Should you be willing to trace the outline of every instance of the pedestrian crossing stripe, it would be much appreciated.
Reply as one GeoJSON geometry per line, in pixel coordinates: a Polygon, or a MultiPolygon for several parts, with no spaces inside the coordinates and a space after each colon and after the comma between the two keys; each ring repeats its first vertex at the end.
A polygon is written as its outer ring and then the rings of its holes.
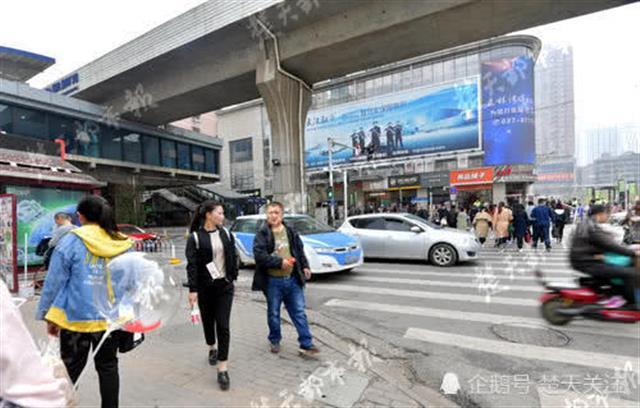
{"type": "Polygon", "coordinates": [[[499,304],[516,306],[531,307],[539,306],[537,300],[508,297],[491,296],[487,302],[487,296],[450,293],[410,290],[361,286],[337,284],[333,285],[314,285],[309,289],[316,290],[323,290],[384,295],[413,298],[432,299],[489,304],[499,304]]]}
{"type": "MultiPolygon", "coordinates": [[[[398,274],[416,276],[424,276],[448,278],[467,277],[472,278],[476,276],[476,272],[444,272],[443,268],[438,268],[439,271],[428,270],[384,269],[378,269],[364,266],[354,269],[354,273],[363,272],[377,274],[398,274]]],[[[503,268],[499,270],[501,276],[511,280],[509,269],[513,271],[513,280],[535,280],[533,273],[535,269],[539,269],[543,271],[546,276],[553,276],[562,279],[569,279],[579,272],[569,269],[546,268],[544,267],[537,268],[516,266],[511,269],[503,268]]],[[[477,265],[481,267],[485,265],[477,265]]]]}
{"type": "Polygon", "coordinates": [[[556,363],[592,367],[611,370],[621,369],[631,361],[634,371],[640,372],[637,356],[627,356],[592,352],[553,347],[548,347],[500,341],[449,333],[417,328],[408,328],[403,338],[435,344],[458,347],[468,350],[477,351],[530,360],[538,360],[556,363]]]}
{"type": "MultiPolygon", "coordinates": [[[[355,276],[350,279],[352,280],[366,282],[393,284],[403,284],[415,286],[447,287],[458,288],[468,288],[477,289],[479,284],[471,282],[467,283],[455,282],[439,281],[420,279],[394,278],[390,277],[377,277],[355,276]]],[[[506,290],[530,292],[538,293],[542,293],[544,289],[539,285],[513,285],[509,283],[504,285],[506,290]]]]}
{"type": "MultiPolygon", "coordinates": [[[[415,306],[390,304],[340,299],[331,299],[324,303],[327,307],[360,310],[375,312],[399,314],[431,318],[465,321],[470,322],[496,324],[507,324],[511,323],[526,324],[534,326],[548,326],[547,322],[540,318],[531,318],[519,316],[474,312],[446,309],[431,308],[415,306]]],[[[609,323],[577,321],[570,326],[561,328],[563,331],[588,334],[592,335],[640,339],[640,331],[612,331],[609,323]]]]}

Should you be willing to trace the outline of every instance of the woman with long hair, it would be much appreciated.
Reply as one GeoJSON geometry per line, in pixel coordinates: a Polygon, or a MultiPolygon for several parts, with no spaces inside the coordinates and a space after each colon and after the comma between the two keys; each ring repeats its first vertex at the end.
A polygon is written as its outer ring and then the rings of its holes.
{"type": "Polygon", "coordinates": [[[62,238],[53,251],[47,275],[36,315],[37,320],[46,320],[48,334],[60,337],[61,356],[73,383],[77,381],[86,364],[91,349],[95,350],[94,362],[99,378],[102,407],[117,407],[119,398],[119,379],[117,354],[120,331],[111,332],[96,354],[95,349],[107,332],[108,324],[105,318],[105,313],[96,303],[96,295],[108,295],[111,304],[118,304],[120,294],[113,291],[112,287],[117,287],[118,282],[113,282],[107,267],[110,260],[131,249],[133,242],[120,233],[116,224],[112,208],[104,198],[96,196],[87,196],[78,203],[77,212],[81,227],[71,231],[62,238]]]}
{"type": "Polygon", "coordinates": [[[504,202],[500,202],[494,215],[493,222],[495,232],[497,240],[496,245],[498,247],[506,245],[509,234],[509,227],[510,223],[513,219],[512,211],[506,207],[504,202]]]}
{"type": "Polygon", "coordinates": [[[198,206],[192,220],[186,247],[187,269],[189,292],[189,304],[192,308],[197,304],[200,310],[206,343],[209,347],[208,360],[210,365],[217,365],[218,374],[217,379],[221,390],[229,390],[230,380],[227,367],[230,341],[230,317],[234,291],[233,281],[237,280],[238,270],[234,237],[224,226],[224,209],[221,203],[208,200],[198,206]]]}

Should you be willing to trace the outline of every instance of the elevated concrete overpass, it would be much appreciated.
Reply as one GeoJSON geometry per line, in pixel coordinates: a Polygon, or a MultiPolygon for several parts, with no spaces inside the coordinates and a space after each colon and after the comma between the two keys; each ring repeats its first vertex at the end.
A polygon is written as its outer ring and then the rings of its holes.
{"type": "Polygon", "coordinates": [[[310,86],[317,82],[373,67],[468,43],[629,3],[629,0],[389,0],[272,0],[237,2],[211,0],[185,13],[77,70],[77,89],[62,90],[78,98],[113,107],[113,112],[124,112],[125,117],[135,115],[130,110],[132,99],[141,103],[153,101],[153,107],[136,111],[136,119],[154,126],[260,97],[264,98],[272,126],[273,150],[280,154],[280,166],[274,170],[274,188],[276,195],[281,197],[295,186],[304,191],[301,167],[303,126],[310,103],[310,86]]]}

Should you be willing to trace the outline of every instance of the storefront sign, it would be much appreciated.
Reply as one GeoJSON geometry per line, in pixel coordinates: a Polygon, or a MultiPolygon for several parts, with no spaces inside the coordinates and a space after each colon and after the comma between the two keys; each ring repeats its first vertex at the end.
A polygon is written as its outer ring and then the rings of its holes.
{"type": "Polygon", "coordinates": [[[389,189],[396,188],[411,187],[420,188],[420,175],[411,175],[409,176],[393,176],[388,178],[389,189]]]}
{"type": "Polygon", "coordinates": [[[448,170],[439,171],[427,173],[420,174],[420,183],[423,187],[428,188],[448,186],[450,181],[450,173],[448,170]]]}
{"type": "Polygon", "coordinates": [[[486,168],[482,168],[459,170],[451,171],[450,176],[450,184],[453,186],[484,184],[491,184],[493,181],[493,168],[488,167],[486,168]]]}

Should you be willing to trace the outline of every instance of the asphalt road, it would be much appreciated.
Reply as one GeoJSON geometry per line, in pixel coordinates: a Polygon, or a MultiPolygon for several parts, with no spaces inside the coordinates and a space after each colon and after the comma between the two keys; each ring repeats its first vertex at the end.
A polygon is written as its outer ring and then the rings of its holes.
{"type": "MultiPolygon", "coordinates": [[[[391,346],[403,348],[407,369],[418,383],[451,392],[451,398],[464,406],[505,407],[639,407],[640,325],[577,320],[563,327],[550,326],[541,319],[537,300],[542,291],[531,273],[537,267],[555,282],[572,280],[572,271],[568,263],[568,249],[556,245],[550,253],[528,249],[519,254],[513,247],[501,252],[491,248],[483,249],[479,261],[448,268],[439,268],[423,262],[393,262],[368,260],[361,268],[345,273],[316,276],[306,290],[307,307],[354,326],[385,341],[391,346]]],[[[254,270],[243,269],[237,285],[248,287],[254,270]]],[[[177,251],[183,253],[184,244],[178,238],[177,251]]]]}

